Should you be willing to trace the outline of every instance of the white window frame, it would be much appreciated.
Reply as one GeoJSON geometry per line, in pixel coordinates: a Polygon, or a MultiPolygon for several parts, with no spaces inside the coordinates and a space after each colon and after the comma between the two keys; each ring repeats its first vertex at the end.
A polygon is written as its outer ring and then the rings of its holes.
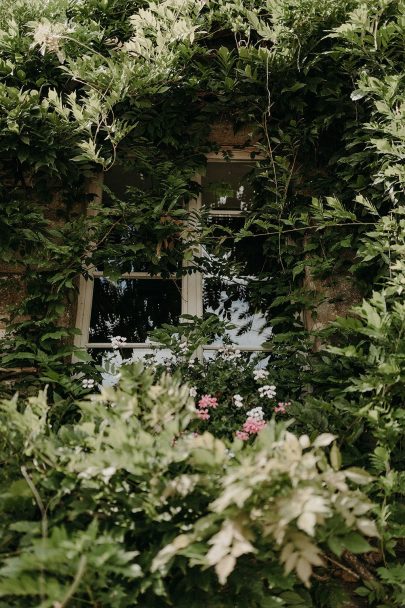
{"type": "MultiPolygon", "coordinates": [[[[82,275],[80,278],[78,304],[77,302],[76,328],[80,329],[81,334],[76,336],[74,343],[76,347],[88,349],[112,349],[111,342],[99,343],[89,342],[89,335],[94,285],[94,279],[103,276],[103,272],[89,268],[88,272],[92,279],[85,279],[82,275]]],[[[181,315],[185,314],[202,317],[203,313],[203,275],[197,271],[190,274],[183,275],[181,279],[181,315]]],[[[252,148],[238,150],[230,148],[224,148],[219,151],[207,154],[207,163],[212,162],[235,163],[251,161],[251,153],[255,151],[255,158],[260,158],[259,154],[252,148]]],[[[209,215],[213,217],[243,217],[243,210],[210,209],[209,215]]],[[[159,345],[151,343],[140,342],[126,342],[121,348],[133,350],[160,349],[159,345]]],[[[161,278],[160,275],[151,275],[145,272],[131,272],[121,274],[121,279],[148,279],[155,280],[161,278]]],[[[231,345],[228,350],[238,350],[244,352],[267,352],[268,349],[261,347],[252,347],[240,345],[231,345]]],[[[204,352],[216,352],[224,347],[219,344],[207,344],[200,347],[198,355],[200,359],[204,352]]],[[[91,184],[90,192],[102,200],[102,175],[99,180],[91,184]]],[[[202,193],[196,198],[189,202],[189,211],[199,211],[202,207],[202,193]]],[[[195,180],[201,184],[202,175],[197,175],[195,180]]],[[[193,264],[189,261],[185,266],[193,264]]]]}

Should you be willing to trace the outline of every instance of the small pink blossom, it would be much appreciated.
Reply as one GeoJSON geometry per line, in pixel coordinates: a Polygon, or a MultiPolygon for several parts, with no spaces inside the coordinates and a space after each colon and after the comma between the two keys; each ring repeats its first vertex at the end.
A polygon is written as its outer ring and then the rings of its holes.
{"type": "Polygon", "coordinates": [[[197,417],[202,420],[209,420],[210,418],[210,416],[207,409],[198,409],[196,413],[197,417]]]}
{"type": "Polygon", "coordinates": [[[274,407],[274,412],[276,413],[280,413],[285,414],[286,412],[286,408],[290,406],[291,404],[291,402],[279,402],[277,406],[274,407]]]}
{"type": "Polygon", "coordinates": [[[247,432],[238,430],[236,433],[235,432],[237,438],[243,441],[245,441],[249,439],[249,435],[247,432]]]}
{"type": "Polygon", "coordinates": [[[258,420],[253,418],[248,418],[244,424],[243,425],[243,431],[249,434],[256,434],[260,432],[266,425],[266,421],[262,420],[258,420]]]}
{"type": "Polygon", "coordinates": [[[199,401],[198,403],[198,407],[201,408],[217,408],[218,404],[218,402],[216,398],[209,395],[203,395],[199,401]]]}

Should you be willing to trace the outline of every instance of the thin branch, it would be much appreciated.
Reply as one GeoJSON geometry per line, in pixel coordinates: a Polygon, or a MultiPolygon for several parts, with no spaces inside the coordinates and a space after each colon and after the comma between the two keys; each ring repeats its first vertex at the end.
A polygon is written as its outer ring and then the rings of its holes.
{"type": "Polygon", "coordinates": [[[21,469],[22,475],[23,475],[33,494],[41,514],[42,521],[41,522],[42,534],[43,538],[47,538],[48,532],[48,525],[47,514],[46,509],[42,500],[32,480],[29,475],[25,466],[22,466],[21,469]]]}
{"type": "Polygon", "coordinates": [[[107,231],[101,239],[97,242],[90,243],[90,249],[88,249],[83,255],[82,253],[81,259],[83,259],[89,256],[90,255],[91,256],[93,252],[97,250],[100,245],[104,242],[115,228],[121,221],[121,218],[111,224],[107,231]]]}
{"type": "MultiPolygon", "coordinates": [[[[345,223],[334,223],[329,225],[319,226],[307,226],[299,228],[290,229],[279,231],[265,232],[246,235],[248,236],[245,238],[251,238],[261,236],[268,236],[279,235],[281,236],[288,233],[301,232],[299,231],[315,230],[317,231],[332,227],[355,226],[375,226],[375,222],[349,222],[345,223]]],[[[215,240],[223,238],[223,235],[216,237],[210,237],[210,239],[215,239],[215,240]]]]}
{"type": "Polygon", "coordinates": [[[324,555],[325,558],[334,565],[340,569],[341,569],[345,571],[352,576],[357,580],[359,580],[360,576],[355,572],[349,568],[327,555],[324,555]]]}
{"type": "Polygon", "coordinates": [[[343,559],[349,563],[352,568],[354,568],[359,575],[362,579],[367,580],[374,581],[375,578],[368,568],[362,563],[358,557],[349,551],[345,550],[342,555],[343,559]]]}
{"type": "Polygon", "coordinates": [[[72,583],[70,587],[61,602],[57,604],[57,608],[65,608],[65,607],[73,596],[78,588],[83,577],[86,569],[87,559],[85,555],[81,555],[76,573],[76,574],[72,583]]]}

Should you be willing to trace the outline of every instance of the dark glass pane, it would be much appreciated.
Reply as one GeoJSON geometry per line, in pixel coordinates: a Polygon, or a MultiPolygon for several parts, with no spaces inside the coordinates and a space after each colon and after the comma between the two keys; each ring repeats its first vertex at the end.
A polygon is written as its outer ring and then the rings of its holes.
{"type": "Polygon", "coordinates": [[[214,216],[209,219],[209,223],[214,226],[213,232],[204,248],[204,252],[206,257],[206,264],[209,274],[220,275],[257,276],[264,272],[269,272],[268,264],[264,252],[265,236],[249,236],[235,242],[234,237],[244,225],[245,221],[242,217],[218,217],[214,216]]]}
{"type": "MultiPolygon", "coordinates": [[[[104,183],[113,194],[121,200],[125,201],[128,187],[139,189],[142,191],[148,191],[150,188],[150,179],[146,178],[143,174],[137,171],[125,169],[122,166],[116,165],[106,173],[105,172],[104,183]]],[[[110,199],[109,193],[105,192],[103,196],[103,201],[107,203],[110,199]]]]}
{"type": "MultiPolygon", "coordinates": [[[[254,282],[236,278],[232,280],[210,277],[205,277],[203,283],[203,307],[205,313],[215,314],[221,319],[233,324],[235,328],[226,333],[236,345],[253,348],[259,348],[271,335],[271,330],[261,309],[260,299],[254,288],[254,282]]],[[[220,340],[213,343],[220,344],[220,340]]]]}
{"type": "MultiPolygon", "coordinates": [[[[172,242],[173,234],[177,234],[179,230],[179,225],[172,225],[182,219],[180,216],[172,217],[168,212],[166,216],[160,206],[165,193],[162,188],[158,178],[129,169],[125,169],[121,166],[116,166],[106,173],[104,182],[114,195],[128,205],[122,217],[118,209],[116,215],[110,215],[111,226],[106,225],[102,235],[103,247],[93,255],[97,270],[107,273],[110,266],[123,274],[129,272],[145,272],[167,276],[180,272],[182,265],[181,255],[176,248],[164,245],[172,242]],[[156,217],[151,216],[151,212],[156,207],[156,217]],[[156,255],[159,245],[161,246],[160,255],[156,255]]],[[[112,206],[111,195],[105,190],[103,197],[104,206],[112,206]]]]}
{"type": "Polygon", "coordinates": [[[109,342],[112,336],[121,336],[127,338],[127,342],[145,342],[148,332],[164,323],[177,324],[181,313],[181,281],[158,279],[120,279],[116,285],[103,277],[94,279],[94,291],[89,336],[89,342],[109,342]]]}
{"type": "Polygon", "coordinates": [[[246,182],[246,177],[256,165],[253,161],[230,161],[228,162],[209,162],[207,165],[206,174],[202,179],[202,201],[203,205],[214,209],[233,210],[245,210],[250,207],[252,198],[252,190],[250,185],[246,182]]]}

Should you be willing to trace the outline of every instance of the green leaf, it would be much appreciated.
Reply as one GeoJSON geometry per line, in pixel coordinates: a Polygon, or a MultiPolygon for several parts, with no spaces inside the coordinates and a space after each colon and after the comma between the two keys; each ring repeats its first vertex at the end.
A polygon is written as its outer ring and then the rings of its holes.
{"type": "Polygon", "coordinates": [[[373,548],[363,537],[356,533],[352,533],[342,538],[342,543],[344,547],[353,553],[358,554],[368,552],[373,550],[373,548]]]}

